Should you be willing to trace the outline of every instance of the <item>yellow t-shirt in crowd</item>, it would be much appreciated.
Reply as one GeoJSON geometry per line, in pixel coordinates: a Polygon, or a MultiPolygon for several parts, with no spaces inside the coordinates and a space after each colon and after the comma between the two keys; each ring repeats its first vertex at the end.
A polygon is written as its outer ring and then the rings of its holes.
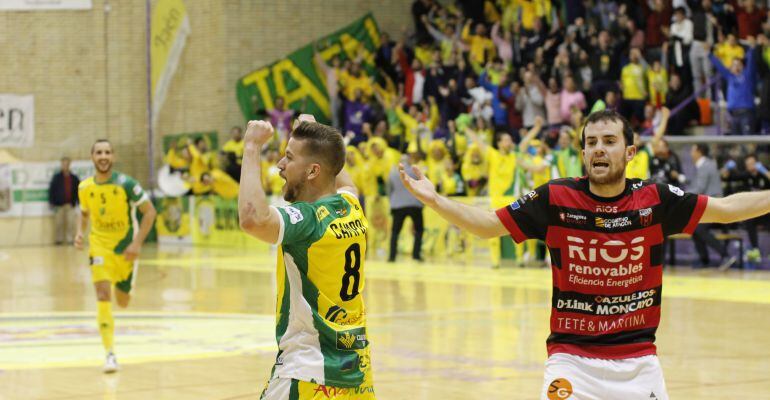
{"type": "Polygon", "coordinates": [[[488,146],[485,157],[488,162],[489,172],[489,193],[490,197],[515,195],[515,186],[516,166],[517,154],[513,151],[506,154],[499,150],[488,146]]]}
{"type": "Polygon", "coordinates": [[[621,76],[621,80],[623,87],[623,98],[629,100],[646,100],[645,77],[644,68],[638,64],[629,63],[622,69],[621,76]]]}
{"type": "Polygon", "coordinates": [[[714,54],[722,63],[725,67],[729,69],[734,59],[738,58],[743,59],[745,56],[745,51],[743,47],[739,45],[735,45],[733,46],[728,43],[722,43],[715,46],[714,54]]]}

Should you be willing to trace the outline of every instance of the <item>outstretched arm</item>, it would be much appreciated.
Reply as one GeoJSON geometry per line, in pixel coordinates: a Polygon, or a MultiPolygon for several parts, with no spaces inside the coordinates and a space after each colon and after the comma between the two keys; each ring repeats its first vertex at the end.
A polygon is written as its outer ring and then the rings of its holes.
{"type": "Polygon", "coordinates": [[[535,119],[533,127],[528,131],[524,138],[521,139],[519,146],[519,151],[523,153],[528,151],[530,141],[536,137],[540,132],[544,123],[543,117],[537,116],[535,119]]]}
{"type": "Polygon", "coordinates": [[[761,216],[770,212],[770,189],[765,191],[747,192],[738,193],[722,198],[709,197],[705,211],[699,223],[721,223],[725,224],[742,221],[761,216]]]}
{"type": "Polygon", "coordinates": [[[276,243],[279,238],[281,218],[278,212],[273,208],[269,207],[262,183],[261,176],[261,147],[273,137],[273,127],[268,121],[249,121],[244,139],[244,147],[238,203],[240,226],[243,231],[263,241],[270,243],[276,243]]]}
{"type": "Polygon", "coordinates": [[[481,238],[495,238],[509,233],[494,211],[485,210],[458,202],[438,194],[433,183],[429,181],[418,167],[412,165],[412,169],[417,179],[411,177],[405,172],[403,164],[399,164],[400,177],[407,190],[423,203],[434,210],[444,219],[450,223],[472,233],[481,238]]]}
{"type": "Polygon", "coordinates": [[[652,138],[651,139],[651,144],[654,146],[661,140],[664,135],[666,131],[670,115],[670,110],[666,107],[661,107],[661,118],[660,122],[658,126],[655,130],[652,138]]]}

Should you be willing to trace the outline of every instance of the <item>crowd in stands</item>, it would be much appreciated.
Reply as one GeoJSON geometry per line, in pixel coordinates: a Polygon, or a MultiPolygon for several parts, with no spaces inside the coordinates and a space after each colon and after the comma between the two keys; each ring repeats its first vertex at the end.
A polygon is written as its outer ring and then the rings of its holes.
{"type": "MultiPolygon", "coordinates": [[[[731,122],[726,134],[753,134],[770,131],[770,42],[770,22],[767,8],[753,0],[599,0],[587,1],[519,0],[437,2],[433,0],[416,0],[412,6],[414,27],[394,38],[383,32],[373,64],[379,76],[366,75],[368,59],[324,60],[317,54],[316,62],[325,75],[327,90],[333,100],[333,123],[345,134],[349,144],[348,165],[364,194],[380,192],[389,170],[402,153],[418,153],[428,176],[448,195],[518,195],[552,178],[583,175],[579,155],[579,130],[586,114],[604,108],[615,109],[628,118],[641,136],[685,135],[689,128],[709,121],[699,114],[708,113],[724,101],[731,122]],[[720,90],[711,90],[715,80],[720,90]]],[[[663,140],[653,142],[648,154],[641,156],[630,175],[684,184],[678,158],[663,140]]],[[[279,101],[276,109],[267,112],[275,126],[289,126],[290,118],[279,101]]]]}
{"type": "MultiPolygon", "coordinates": [[[[446,196],[520,196],[553,178],[584,175],[580,154],[580,130],[585,117],[595,110],[616,109],[634,126],[639,153],[628,168],[628,176],[687,186],[679,156],[670,149],[663,135],[687,135],[694,126],[710,124],[711,112],[724,103],[730,123],[724,134],[770,134],[770,12],[767,5],[754,0],[459,0],[455,1],[415,0],[411,10],[414,26],[394,36],[382,31],[375,57],[323,58],[319,48],[314,61],[323,76],[332,109],[331,123],[344,133],[348,148],[346,166],[363,196],[385,195],[390,171],[406,153],[446,196]]],[[[726,191],[758,189],[769,183],[767,172],[750,152],[743,147],[718,159],[726,191]]],[[[266,149],[263,171],[267,192],[278,193],[282,184],[276,165],[297,113],[278,96],[273,109],[262,111],[276,129],[276,144],[266,149]]],[[[240,128],[233,128],[233,137],[222,149],[223,170],[237,182],[242,145],[240,128]]],[[[213,191],[216,178],[192,174],[194,194],[213,191]]],[[[187,157],[191,171],[204,150],[190,144],[187,157]]]]}

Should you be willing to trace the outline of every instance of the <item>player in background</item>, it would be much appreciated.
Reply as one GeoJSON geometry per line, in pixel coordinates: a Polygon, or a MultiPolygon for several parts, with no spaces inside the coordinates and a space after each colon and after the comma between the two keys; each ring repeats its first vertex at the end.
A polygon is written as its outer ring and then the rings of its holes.
{"type": "Polygon", "coordinates": [[[113,346],[114,322],[111,303],[113,288],[117,304],[123,308],[128,306],[130,299],[130,293],[136,277],[137,259],[143,244],[154,223],[156,211],[148,196],[136,180],[129,176],[113,170],[114,152],[111,143],[105,139],[99,139],[92,145],[91,155],[95,168],[95,174],[80,183],[78,191],[81,212],[74,243],[76,248],[82,249],[84,245],[84,233],[88,230],[89,222],[91,226],[89,237],[89,261],[97,298],[97,321],[103,345],[107,354],[103,369],[105,373],[112,373],[119,369],[113,346]],[[136,214],[137,209],[142,213],[141,225],[137,222],[136,214]]]}

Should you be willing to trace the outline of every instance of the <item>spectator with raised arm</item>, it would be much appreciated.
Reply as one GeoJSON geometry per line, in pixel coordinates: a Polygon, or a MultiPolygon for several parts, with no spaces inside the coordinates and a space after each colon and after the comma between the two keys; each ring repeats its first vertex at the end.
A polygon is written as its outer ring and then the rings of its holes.
{"type": "Polygon", "coordinates": [[[717,70],[721,77],[727,81],[727,108],[731,118],[729,134],[738,135],[745,135],[754,133],[755,114],[754,91],[757,82],[756,73],[756,63],[754,59],[756,51],[754,38],[750,39],[750,49],[745,60],[736,58],[729,67],[724,65],[716,56],[710,54],[710,60],[717,70]]]}

